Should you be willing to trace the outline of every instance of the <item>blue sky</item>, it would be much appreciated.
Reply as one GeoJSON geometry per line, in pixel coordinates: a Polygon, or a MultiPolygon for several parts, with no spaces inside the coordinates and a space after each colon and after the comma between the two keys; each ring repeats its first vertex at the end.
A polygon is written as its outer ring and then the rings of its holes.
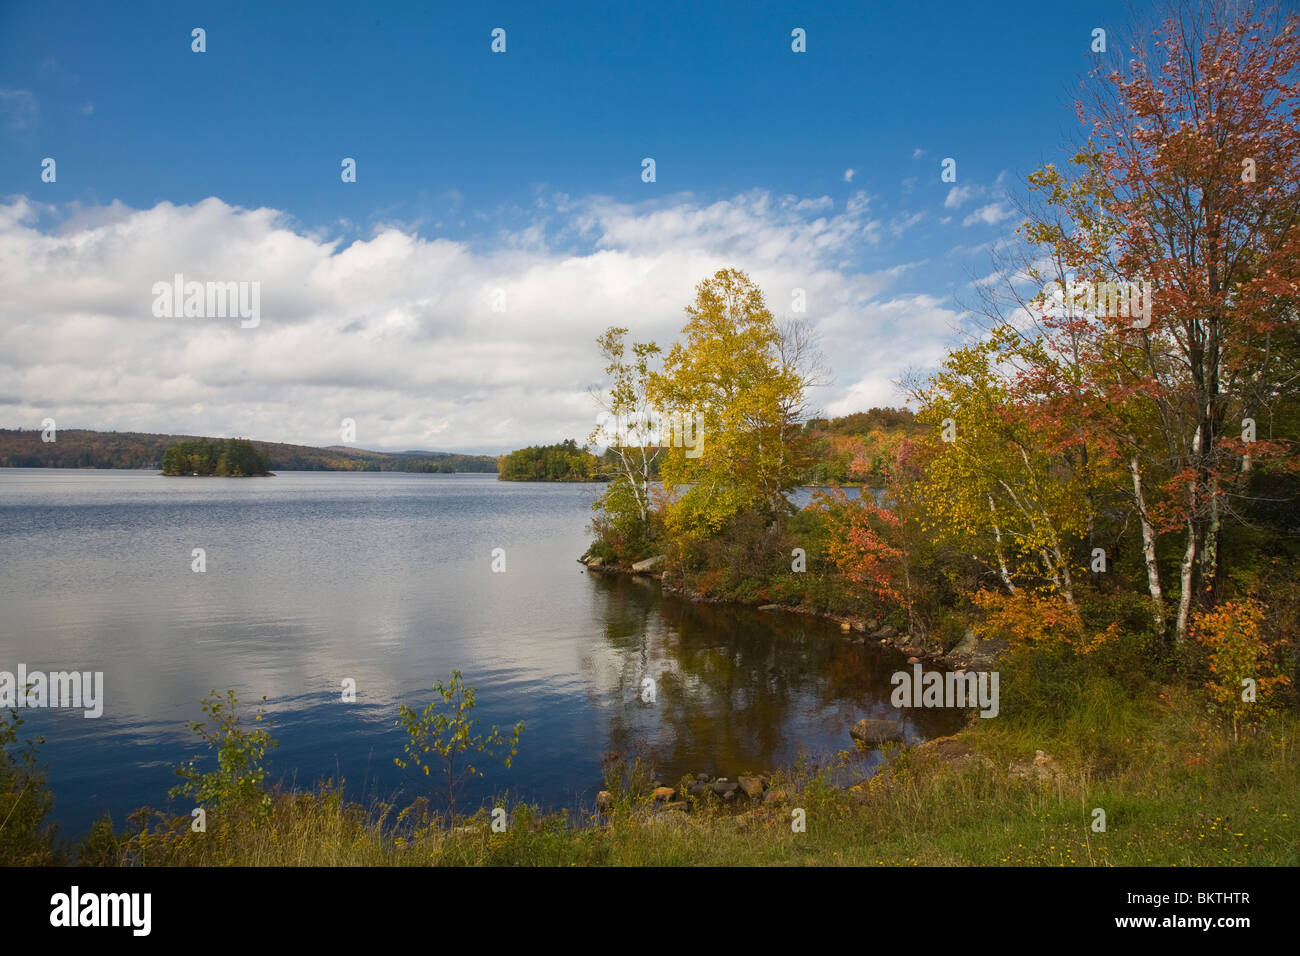
{"type": "Polygon", "coordinates": [[[25,426],[53,407],[73,426],[207,432],[331,444],[336,412],[370,416],[358,445],[496,450],[586,432],[585,389],[600,378],[590,341],[605,324],[633,325],[633,336],[671,340],[693,286],[717,264],[751,269],[780,315],[794,285],[812,290],[807,318],[821,331],[837,381],[819,400],[832,413],[902,398],[888,385],[904,367],[930,364],[965,321],[959,302],[970,280],[992,270],[989,247],[1015,233],[1010,194],[1080,132],[1070,104],[1080,82],[1100,60],[1121,67],[1129,17],[1123,3],[519,4],[7,4],[0,8],[0,241],[11,271],[1,268],[0,345],[12,345],[0,388],[0,424],[25,426]],[[256,331],[215,325],[161,326],[147,314],[150,279],[187,274],[262,281],[267,322],[256,331]],[[513,322],[480,316],[449,287],[469,275],[522,292],[513,322]],[[202,356],[219,352],[225,363],[258,350],[249,375],[215,374],[202,356]],[[364,302],[349,277],[359,269],[391,279],[364,302]],[[413,357],[450,366],[445,382],[402,366],[413,357]],[[36,349],[50,327],[60,328],[63,356],[36,349]],[[1107,28],[1109,53],[1089,51],[1093,27],[1107,28]],[[288,301],[299,284],[318,293],[310,308],[288,301]],[[957,159],[957,185],[940,182],[942,158],[957,159]],[[655,279],[652,308],[628,276],[655,279]],[[341,158],[356,158],[357,183],[340,182],[341,158]],[[533,347],[539,321],[557,333],[541,351],[533,347]],[[42,158],[57,159],[57,182],[40,181],[42,158]],[[492,28],[506,29],[506,53],[490,52],[492,28]],[[205,28],[207,52],[192,53],[190,30],[205,28]],[[657,182],[641,182],[642,158],[655,158],[657,182]],[[791,52],[793,28],[806,30],[807,53],[791,52]],[[173,360],[165,381],[155,367],[160,352],[173,360]],[[143,262],[130,287],[107,289],[143,262]],[[888,356],[869,344],[874,334],[892,343],[888,356]],[[319,349],[292,372],[310,341],[319,349]]]}

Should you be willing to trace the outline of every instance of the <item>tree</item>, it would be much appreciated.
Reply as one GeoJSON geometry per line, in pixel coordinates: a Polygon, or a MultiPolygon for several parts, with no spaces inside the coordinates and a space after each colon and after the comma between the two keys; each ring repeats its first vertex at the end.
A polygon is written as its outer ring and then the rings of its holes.
{"type": "Polygon", "coordinates": [[[913,392],[921,407],[917,420],[932,425],[933,454],[916,491],[930,516],[930,530],[955,537],[963,549],[994,569],[1008,592],[1015,593],[1017,577],[1046,578],[1071,608],[1075,606],[1074,579],[1078,564],[1072,548],[1090,523],[1089,476],[1047,438],[1040,407],[1020,400],[1005,359],[1015,339],[997,330],[988,340],[950,352],[939,372],[913,392]]]}
{"type": "MultiPolygon", "coordinates": [[[[217,769],[203,773],[198,766],[198,758],[194,758],[176,768],[175,773],[185,781],[170,790],[171,797],[188,797],[198,805],[217,810],[228,816],[250,813],[254,819],[265,819],[272,810],[272,798],[263,785],[268,772],[265,763],[266,751],[279,745],[262,725],[250,730],[242,726],[235,692],[230,688],[223,699],[214,689],[201,703],[202,710],[211,717],[211,724],[200,721],[191,721],[189,727],[217,756],[217,769]]],[[[255,724],[261,724],[265,716],[264,705],[253,714],[255,724]]]]}
{"type": "Polygon", "coordinates": [[[603,372],[612,377],[607,394],[591,388],[591,396],[601,411],[597,425],[591,432],[589,444],[605,441],[616,465],[614,478],[593,509],[603,515],[595,522],[598,534],[605,528],[615,532],[621,546],[630,552],[615,557],[644,557],[636,553],[650,538],[650,480],[657,471],[660,451],[655,411],[650,398],[650,362],[660,351],[655,342],[633,342],[630,361],[623,340],[629,330],[610,325],[596,341],[606,365],[603,372]]]}
{"type": "Polygon", "coordinates": [[[791,452],[799,433],[794,420],[802,410],[805,376],[799,366],[809,353],[809,341],[784,339],[757,286],[741,271],[724,268],[697,286],[695,302],[686,308],[689,319],[682,331],[686,341],[675,344],[665,358],[663,372],[649,375],[649,398],[661,414],[699,423],[703,446],[698,457],[688,456],[686,447],[667,448],[660,470],[666,491],[687,488],[667,509],[668,530],[680,536],[702,538],[718,532],[732,517],[751,510],[772,517],[786,509],[784,493],[793,487],[800,458],[791,452]]]}
{"type": "MultiPolygon", "coordinates": [[[[1211,5],[1168,16],[1149,44],[1135,45],[1126,75],[1111,71],[1094,101],[1078,105],[1079,119],[1091,129],[1089,141],[1073,160],[1071,178],[1047,166],[1030,183],[1045,191],[1051,214],[1031,221],[1029,238],[1052,249],[1057,261],[1078,278],[1093,281],[1147,280],[1154,285],[1154,317],[1146,328],[1122,317],[1096,314],[1095,328],[1132,345],[1114,350],[1110,381],[1136,398],[1157,444],[1160,506],[1144,507],[1141,464],[1129,459],[1139,509],[1161,513],[1152,526],[1181,527],[1184,540],[1174,627],[1176,640],[1185,641],[1196,596],[1217,592],[1224,525],[1240,516],[1233,502],[1242,496],[1252,468],[1281,457],[1284,446],[1276,441],[1245,446],[1239,438],[1246,418],[1265,420],[1280,401],[1296,396],[1294,342],[1300,331],[1296,309],[1300,264],[1300,16],[1270,17],[1249,3],[1227,10],[1211,5]]],[[[1158,568],[1148,559],[1153,595],[1158,591],[1158,568]]],[[[1135,446],[1146,436],[1129,436],[1135,446]]]]}
{"type": "Polygon", "coordinates": [[[413,766],[421,768],[425,776],[430,776],[430,752],[441,758],[447,782],[448,826],[455,820],[455,789],[458,782],[483,774],[473,763],[458,768],[458,762],[465,755],[472,761],[474,753],[496,758],[508,747],[502,761],[508,769],[518,750],[520,736],[525,728],[523,721],[516,724],[510,737],[504,737],[495,725],[486,735],[473,733],[480,720],[471,716],[476,703],[476,688],[464,685],[460,671],[453,669],[446,684],[439,680],[432,688],[448,711],[443,713],[437,700],[431,701],[420,713],[402,704],[397,722],[406,730],[408,740],[404,747],[406,759],[394,758],[395,765],[404,769],[413,766]]]}

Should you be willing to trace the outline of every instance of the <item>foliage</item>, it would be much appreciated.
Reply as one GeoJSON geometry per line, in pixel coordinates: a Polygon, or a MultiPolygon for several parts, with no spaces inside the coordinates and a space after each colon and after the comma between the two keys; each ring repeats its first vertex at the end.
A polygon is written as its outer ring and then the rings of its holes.
{"type": "Polygon", "coordinates": [[[902,564],[904,555],[902,549],[890,542],[889,536],[899,528],[899,518],[891,512],[879,506],[869,493],[852,499],[836,488],[833,493],[818,493],[809,509],[823,516],[827,529],[827,556],[832,565],[851,582],[864,587],[880,602],[905,604],[902,564]]]}
{"type": "Polygon", "coordinates": [[[45,741],[41,738],[20,742],[19,728],[24,724],[16,709],[10,709],[0,719],[0,865],[48,865],[57,861],[54,843],[56,829],[45,821],[53,806],[54,798],[46,783],[44,769],[37,764],[36,750],[45,741]]]}
{"type": "Polygon", "coordinates": [[[1260,626],[1264,619],[1264,610],[1255,600],[1228,601],[1213,610],[1202,612],[1194,617],[1193,636],[1209,653],[1209,668],[1214,677],[1205,686],[1211,697],[1213,709],[1227,717],[1232,724],[1234,740],[1238,739],[1240,725],[1259,721],[1267,709],[1267,703],[1279,686],[1289,683],[1287,676],[1272,673],[1273,665],[1269,658],[1273,648],[1261,637],[1260,626]],[[1243,700],[1247,679],[1255,682],[1255,701],[1243,700]]]}
{"type": "Polygon", "coordinates": [[[498,459],[498,479],[521,481],[591,481],[596,477],[600,464],[599,458],[578,447],[572,438],[554,445],[531,446],[514,451],[498,459]]]}
{"type": "MultiPolygon", "coordinates": [[[[235,691],[230,688],[223,697],[214,690],[200,704],[209,721],[190,721],[189,727],[217,756],[217,769],[205,772],[200,769],[197,756],[177,767],[175,773],[185,781],[170,790],[172,798],[183,797],[193,801],[196,806],[228,816],[264,820],[270,810],[273,799],[263,786],[268,773],[265,762],[267,750],[279,746],[263,725],[248,729],[242,725],[235,691]]],[[[261,725],[266,713],[264,696],[253,716],[254,724],[261,725]]]]}
{"type": "Polygon", "coordinates": [[[169,476],[186,475],[242,477],[268,474],[270,467],[270,457],[267,452],[258,450],[246,439],[198,439],[189,441],[181,441],[167,449],[162,458],[162,473],[169,476]]]}
{"type": "Polygon", "coordinates": [[[441,699],[442,710],[437,700],[432,701],[418,712],[402,704],[397,722],[407,732],[408,740],[404,746],[405,758],[393,758],[399,768],[419,767],[427,778],[430,774],[430,753],[441,759],[446,777],[449,827],[455,818],[455,788],[459,781],[483,774],[473,763],[457,766],[462,757],[472,761],[477,753],[494,760],[508,749],[502,758],[505,767],[509,768],[518,750],[520,736],[525,728],[523,722],[516,723],[509,738],[503,735],[494,724],[486,735],[473,732],[480,720],[471,716],[476,703],[476,688],[465,685],[459,670],[452,670],[446,685],[440,679],[431,688],[441,699]]]}
{"type": "Polygon", "coordinates": [[[1117,621],[1099,632],[1088,627],[1077,608],[1056,595],[1046,595],[1025,591],[1008,594],[992,591],[981,591],[972,596],[973,603],[984,612],[984,620],[977,630],[985,635],[1005,639],[1012,648],[1065,645],[1082,654],[1087,654],[1118,638],[1122,631],[1117,621]]]}
{"type": "Polygon", "coordinates": [[[784,494],[795,485],[796,469],[802,465],[799,430],[788,413],[802,401],[803,382],[799,372],[782,352],[782,335],[757,286],[741,271],[726,268],[698,284],[695,301],[685,309],[689,318],[682,331],[684,341],[675,343],[665,358],[663,372],[649,374],[649,398],[661,414],[700,420],[703,444],[699,457],[688,457],[685,447],[667,448],[660,469],[665,489],[675,496],[666,506],[665,523],[673,538],[703,538],[716,534],[731,517],[749,510],[772,516],[786,510],[784,494]]]}

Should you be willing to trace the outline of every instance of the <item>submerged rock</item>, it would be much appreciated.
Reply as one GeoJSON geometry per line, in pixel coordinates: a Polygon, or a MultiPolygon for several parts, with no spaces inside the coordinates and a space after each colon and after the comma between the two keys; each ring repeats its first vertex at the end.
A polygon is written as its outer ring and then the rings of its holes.
{"type": "Polygon", "coordinates": [[[862,719],[851,728],[850,733],[852,738],[868,746],[876,746],[888,742],[896,742],[904,740],[901,725],[893,721],[870,719],[862,719]]]}

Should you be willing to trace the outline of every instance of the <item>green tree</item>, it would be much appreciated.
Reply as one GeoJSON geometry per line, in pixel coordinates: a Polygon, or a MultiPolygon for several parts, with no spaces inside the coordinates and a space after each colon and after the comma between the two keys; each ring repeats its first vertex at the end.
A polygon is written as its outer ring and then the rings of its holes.
{"type": "Polygon", "coordinates": [[[463,780],[482,775],[482,771],[472,763],[475,753],[494,760],[508,749],[502,758],[505,767],[509,768],[518,750],[520,736],[525,728],[523,722],[516,723],[509,737],[504,736],[494,724],[488,734],[475,734],[475,728],[480,720],[471,716],[477,701],[475,687],[465,685],[459,670],[452,670],[445,685],[440,679],[432,688],[441,700],[433,700],[418,712],[404,705],[400,707],[397,723],[405,729],[408,739],[404,746],[405,758],[393,758],[399,768],[419,767],[427,778],[430,774],[430,753],[440,758],[447,783],[448,827],[455,819],[455,785],[463,780]]]}
{"type": "MultiPolygon", "coordinates": [[[[211,722],[195,721],[189,723],[190,728],[217,756],[217,769],[205,772],[199,768],[199,758],[193,758],[175,769],[184,782],[171,789],[170,796],[191,798],[197,805],[232,817],[250,814],[256,819],[263,819],[271,813],[272,796],[263,788],[267,773],[265,758],[267,750],[279,745],[262,725],[250,730],[242,726],[235,693],[232,688],[222,697],[214,690],[201,703],[202,711],[209,716],[211,722]]],[[[254,724],[262,724],[265,716],[264,706],[260,706],[253,716],[254,724]]]]}

